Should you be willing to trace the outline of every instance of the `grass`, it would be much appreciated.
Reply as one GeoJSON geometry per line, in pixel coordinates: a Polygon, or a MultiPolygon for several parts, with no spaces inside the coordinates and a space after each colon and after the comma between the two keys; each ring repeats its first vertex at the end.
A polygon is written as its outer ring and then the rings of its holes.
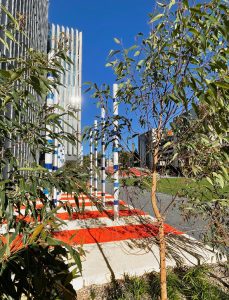
{"type": "MultiPolygon", "coordinates": [[[[157,191],[161,193],[172,195],[184,196],[188,195],[191,196],[195,194],[196,197],[197,193],[199,197],[203,200],[210,200],[214,198],[219,198],[228,197],[229,193],[229,186],[227,186],[222,189],[220,188],[214,189],[207,180],[203,179],[199,181],[195,181],[189,178],[178,177],[176,178],[160,178],[158,181],[158,187],[157,191]]],[[[122,179],[122,185],[131,186],[139,186],[144,189],[150,190],[151,182],[151,177],[144,177],[142,178],[132,178],[122,179]]]]}
{"type": "MultiPolygon", "coordinates": [[[[221,278],[222,273],[226,272],[226,265],[222,265],[218,277],[212,276],[215,266],[199,266],[191,268],[180,267],[175,269],[169,269],[167,275],[167,283],[168,299],[173,300],[229,300],[228,286],[225,283],[223,286],[221,278]]],[[[103,297],[98,299],[117,300],[146,300],[150,299],[154,300],[158,300],[160,295],[160,286],[159,273],[153,272],[140,277],[131,277],[127,275],[124,276],[124,280],[116,280],[102,288],[100,291],[91,291],[91,295],[90,299],[96,300],[98,294],[103,297]]]]}

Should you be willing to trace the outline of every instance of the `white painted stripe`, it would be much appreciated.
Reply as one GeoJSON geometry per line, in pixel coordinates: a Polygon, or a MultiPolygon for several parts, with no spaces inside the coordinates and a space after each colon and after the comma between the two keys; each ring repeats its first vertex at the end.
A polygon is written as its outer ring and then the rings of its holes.
{"type": "MultiPolygon", "coordinates": [[[[61,199],[60,197],[60,201],[72,201],[76,202],[75,201],[73,197],[70,197],[66,199],[66,197],[62,197],[61,199]]],[[[78,200],[81,201],[90,202],[94,201],[89,198],[79,198],[78,200]]],[[[107,196],[106,201],[111,201],[115,198],[111,196],[112,197],[108,197],[107,196]]],[[[100,201],[101,199],[101,197],[97,197],[99,198],[100,201]]]]}
{"type": "Polygon", "coordinates": [[[118,219],[114,221],[111,219],[107,217],[99,218],[93,218],[82,220],[83,219],[77,220],[64,220],[65,224],[66,225],[61,225],[58,231],[65,230],[77,230],[85,228],[98,228],[111,227],[122,226],[135,225],[152,224],[156,222],[156,219],[148,215],[136,216],[138,215],[134,216],[129,216],[121,217],[118,219]]]}
{"type": "MultiPolygon", "coordinates": [[[[75,201],[74,199],[60,199],[61,202],[65,203],[66,202],[73,203],[74,205],[75,201]]],[[[82,203],[91,203],[93,202],[89,199],[79,199],[79,203],[81,204],[82,203]]]]}
{"type": "MultiPolygon", "coordinates": [[[[63,193],[62,191],[61,196],[65,196],[63,197],[68,196],[73,196],[77,193],[67,194],[69,193],[63,193]]],[[[84,197],[82,196],[86,197],[88,197],[84,194],[79,194],[78,197],[84,197]]],[[[111,194],[107,193],[106,192],[106,196],[112,196],[113,197],[111,194]]],[[[98,195],[101,195],[102,192],[100,191],[98,191],[98,195]]]]}

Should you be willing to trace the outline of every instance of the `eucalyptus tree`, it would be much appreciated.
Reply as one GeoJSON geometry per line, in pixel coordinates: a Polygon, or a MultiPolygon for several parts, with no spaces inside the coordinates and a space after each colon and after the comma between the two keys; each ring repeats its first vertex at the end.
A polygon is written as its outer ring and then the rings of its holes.
{"type": "MultiPolygon", "coordinates": [[[[159,208],[156,195],[157,187],[157,176],[158,162],[165,149],[173,144],[174,150],[174,159],[180,155],[185,147],[190,159],[190,163],[194,176],[201,174],[208,177],[209,182],[219,188],[228,182],[228,170],[225,165],[228,164],[228,154],[224,150],[228,147],[221,147],[219,152],[219,145],[228,145],[228,89],[229,85],[228,70],[228,7],[225,2],[217,0],[196,4],[188,1],[174,1],[158,3],[154,14],[150,14],[150,33],[146,38],[140,32],[136,37],[137,43],[126,49],[123,41],[117,38],[114,39],[119,48],[110,51],[108,65],[114,72],[119,88],[117,94],[120,104],[124,104],[126,112],[122,117],[120,113],[120,131],[127,126],[129,131],[133,133],[132,137],[136,136],[140,127],[149,130],[153,129],[153,141],[151,149],[153,158],[152,177],[152,207],[158,223],[159,232],[158,236],[160,251],[161,300],[167,299],[166,284],[166,237],[164,231],[164,221],[165,217],[159,208]],[[192,108],[196,116],[195,125],[190,125],[180,134],[177,125],[178,116],[183,118],[192,108]],[[208,168],[207,174],[204,170],[204,163],[199,159],[205,156],[205,167],[209,157],[209,152],[205,150],[214,147],[218,149],[210,159],[217,159],[219,168],[215,169],[208,168]],[[172,142],[167,143],[161,148],[164,132],[173,126],[176,133],[176,139],[172,142]],[[197,141],[201,141],[204,147],[199,148],[197,141]],[[186,137],[191,133],[191,141],[186,137]]],[[[94,97],[103,102],[111,98],[109,86],[105,85],[100,89],[94,83],[94,97]]],[[[112,132],[107,129],[107,134],[112,142],[112,132]]],[[[205,204],[199,202],[198,206],[204,211],[205,204]]],[[[112,124],[112,118],[107,121],[107,128],[112,124]]],[[[213,209],[212,203],[208,203],[208,209],[213,209]]],[[[181,155],[180,160],[184,161],[181,155]]]]}

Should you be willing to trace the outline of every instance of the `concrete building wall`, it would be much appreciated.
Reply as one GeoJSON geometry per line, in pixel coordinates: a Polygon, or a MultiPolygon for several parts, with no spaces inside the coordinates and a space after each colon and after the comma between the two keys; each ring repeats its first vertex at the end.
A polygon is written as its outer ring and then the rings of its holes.
{"type": "Polygon", "coordinates": [[[75,29],[52,24],[50,28],[50,33],[49,35],[51,39],[50,44],[51,50],[57,48],[60,41],[62,41],[66,44],[68,51],[67,55],[71,58],[73,64],[68,64],[66,63],[62,66],[66,69],[66,73],[61,75],[61,81],[63,85],[59,89],[59,104],[65,109],[71,109],[74,114],[74,117],[65,115],[64,119],[69,125],[63,123],[64,131],[75,135],[77,139],[76,145],[64,140],[64,146],[65,156],[66,160],[76,160],[80,159],[82,155],[81,138],[81,104],[82,66],[82,33],[75,29]]]}

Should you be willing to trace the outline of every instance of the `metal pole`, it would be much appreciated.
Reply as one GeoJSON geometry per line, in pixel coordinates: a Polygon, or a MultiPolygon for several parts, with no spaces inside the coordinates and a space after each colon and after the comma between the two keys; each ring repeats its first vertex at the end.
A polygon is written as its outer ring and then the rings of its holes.
{"type": "MultiPolygon", "coordinates": [[[[60,159],[61,151],[61,145],[59,141],[58,140],[57,155],[57,163],[58,169],[61,168],[61,163],[60,159]]],[[[62,192],[58,190],[57,193],[57,203],[60,199],[61,193],[62,192]]],[[[58,131],[59,133],[60,128],[58,131]]]]}
{"type": "Polygon", "coordinates": [[[98,148],[98,143],[97,120],[95,120],[94,123],[94,168],[95,166],[94,175],[94,197],[97,198],[98,194],[98,177],[97,173],[98,163],[98,151],[97,146],[98,148]]]}
{"type": "Polygon", "coordinates": [[[93,132],[91,129],[90,134],[90,171],[89,169],[90,173],[90,197],[92,197],[93,189],[93,132]]]}
{"type": "Polygon", "coordinates": [[[65,147],[63,144],[62,149],[61,162],[61,166],[63,167],[65,163],[65,147]]]}
{"type": "MultiPolygon", "coordinates": [[[[53,168],[53,151],[51,151],[45,153],[45,168],[50,172],[52,172],[53,168]]],[[[47,143],[49,146],[53,146],[54,142],[52,138],[50,137],[50,133],[53,129],[51,125],[47,123],[46,128],[46,139],[47,143]]],[[[49,108],[53,106],[54,102],[54,93],[51,91],[50,91],[47,96],[46,101],[47,108],[49,108]]],[[[46,190],[45,188],[44,193],[49,200],[51,201],[51,197],[49,192],[47,188],[46,190]]],[[[47,78],[50,80],[53,80],[53,78],[51,74],[48,74],[47,78]]]]}
{"type": "Polygon", "coordinates": [[[113,141],[114,139],[113,146],[113,167],[114,175],[113,173],[114,183],[114,218],[115,220],[119,218],[119,159],[118,155],[119,147],[118,128],[118,118],[117,120],[118,114],[118,107],[117,94],[118,86],[117,84],[113,84],[113,118],[114,116],[113,127],[114,132],[113,141]]]}
{"type": "Polygon", "coordinates": [[[101,196],[103,205],[105,205],[105,200],[106,202],[105,195],[105,109],[103,105],[102,104],[101,111],[101,136],[102,134],[101,141],[101,185],[102,191],[101,196]]]}
{"type": "Polygon", "coordinates": [[[59,141],[58,146],[58,170],[61,166],[61,145],[59,141]]]}
{"type": "MultiPolygon", "coordinates": [[[[53,171],[57,171],[58,169],[58,140],[56,136],[54,139],[54,144],[53,161],[53,171]]],[[[59,194],[57,189],[55,186],[53,189],[53,202],[56,207],[58,199],[59,194]]],[[[57,105],[58,103],[57,91],[56,93],[55,91],[54,98],[54,102],[53,104],[57,105]]],[[[55,123],[54,128],[54,132],[57,136],[59,129],[58,127],[55,123]]],[[[53,112],[58,113],[58,111],[55,107],[53,112]]]]}

